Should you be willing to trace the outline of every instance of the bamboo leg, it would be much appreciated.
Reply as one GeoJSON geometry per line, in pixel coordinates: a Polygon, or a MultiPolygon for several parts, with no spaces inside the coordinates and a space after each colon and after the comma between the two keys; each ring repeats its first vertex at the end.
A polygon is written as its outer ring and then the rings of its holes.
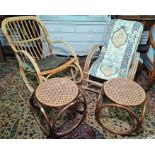
{"type": "Polygon", "coordinates": [[[109,103],[111,104],[106,104],[104,105],[98,104],[98,108],[97,106],[95,113],[96,119],[99,124],[102,128],[104,128],[110,132],[116,134],[123,135],[125,135],[123,136],[128,135],[133,132],[137,130],[139,126],[140,122],[138,117],[137,117],[135,113],[128,108],[117,104],[109,103]],[[105,126],[101,120],[101,119],[100,115],[102,110],[106,108],[114,108],[112,107],[116,107],[121,109],[124,110],[129,113],[129,114],[132,119],[133,120],[134,120],[132,125],[131,128],[126,131],[121,132],[115,131],[112,130],[105,126]]]}
{"type": "MultiPolygon", "coordinates": [[[[57,116],[57,119],[53,122],[52,127],[52,131],[54,136],[56,137],[60,137],[64,136],[72,131],[80,125],[80,124],[84,119],[86,115],[86,112],[87,106],[85,98],[84,99],[84,96],[82,100],[76,100],[73,102],[69,104],[62,109],[57,116]],[[80,113],[82,116],[76,123],[73,127],[71,127],[68,131],[56,133],[55,131],[55,127],[56,123],[57,122],[59,118],[61,118],[62,115],[66,110],[70,108],[73,112],[77,111],[75,109],[73,110],[73,105],[75,105],[79,104],[80,103],[83,105],[84,109],[84,110],[79,112],[79,110],[78,113],[80,113]]],[[[82,93],[81,90],[80,93],[82,93]]],[[[81,94],[82,96],[84,95],[82,94],[81,94]]]]}
{"type": "Polygon", "coordinates": [[[33,104],[35,92],[34,92],[31,98],[30,99],[30,107],[33,115],[36,121],[44,133],[46,135],[50,135],[52,132],[51,124],[47,115],[43,107],[38,103],[37,102],[37,106],[40,110],[40,111],[42,114],[43,115],[48,127],[48,131],[44,126],[44,125],[41,124],[40,119],[35,113],[35,110],[37,109],[35,109],[33,104]]]}
{"type": "Polygon", "coordinates": [[[148,98],[151,97],[147,95],[147,97],[143,105],[142,114],[140,119],[140,123],[139,127],[140,127],[144,120],[145,115],[147,106],[148,104],[148,98]]]}
{"type": "Polygon", "coordinates": [[[82,82],[83,78],[83,74],[82,70],[80,66],[76,61],[74,64],[76,66],[77,70],[78,73],[77,74],[79,73],[80,77],[80,79],[75,81],[77,82],[75,83],[80,84],[82,82]]]}
{"type": "Polygon", "coordinates": [[[35,92],[34,91],[34,88],[31,87],[27,79],[23,68],[20,66],[19,69],[20,69],[20,73],[26,86],[31,93],[35,92]]]}
{"type": "Polygon", "coordinates": [[[155,78],[155,67],[154,70],[150,73],[149,78],[147,85],[147,90],[149,90],[153,83],[153,81],[155,78]]]}

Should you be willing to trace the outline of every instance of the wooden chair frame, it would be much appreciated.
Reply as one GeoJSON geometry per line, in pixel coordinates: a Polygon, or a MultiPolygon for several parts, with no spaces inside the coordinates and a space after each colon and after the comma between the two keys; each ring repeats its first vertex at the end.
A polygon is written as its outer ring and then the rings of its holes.
{"type": "MultiPolygon", "coordinates": [[[[145,53],[147,61],[149,61],[153,66],[153,70],[151,71],[149,71],[149,80],[148,80],[146,89],[148,90],[152,85],[152,83],[155,78],[155,56],[154,58],[154,62],[151,61],[147,55],[147,53],[149,49],[150,46],[149,46],[146,53],[145,53]]],[[[149,38],[150,44],[148,45],[152,45],[152,47],[155,51],[155,42],[153,38],[152,31],[153,31],[153,27],[155,27],[155,24],[153,24],[150,30],[149,34],[149,38]]]]}
{"type": "Polygon", "coordinates": [[[4,19],[2,23],[2,30],[6,38],[14,52],[16,57],[19,64],[19,66],[20,72],[24,82],[31,93],[35,90],[34,89],[30,84],[27,78],[25,73],[26,71],[23,66],[23,61],[29,61],[33,66],[35,70],[37,79],[39,83],[49,78],[53,75],[61,72],[67,69],[70,69],[71,74],[71,78],[74,79],[77,83],[81,83],[83,76],[82,70],[79,64],[79,62],[76,54],[72,47],[66,42],[61,40],[55,41],[53,41],[49,39],[49,35],[47,30],[41,21],[34,16],[21,16],[19,17],[13,17],[4,19]],[[43,59],[43,56],[41,52],[43,52],[43,47],[40,45],[44,42],[43,41],[47,43],[49,55],[53,54],[52,53],[52,45],[55,44],[62,44],[67,48],[68,48],[71,54],[72,58],[68,61],[60,66],[50,70],[45,71],[41,71],[36,61],[37,60],[43,59]],[[80,74],[80,78],[76,81],[76,77],[80,74]],[[17,38],[16,37],[15,33],[17,33],[19,38],[21,39],[17,38]],[[73,70],[74,68],[75,72],[73,70]]]}
{"type": "MultiPolygon", "coordinates": [[[[90,78],[89,71],[91,65],[92,59],[95,54],[98,50],[99,49],[101,53],[101,51],[102,45],[95,45],[95,47],[94,45],[88,54],[84,67],[83,76],[83,88],[97,93],[100,93],[100,88],[101,88],[103,84],[99,82],[91,80],[90,78]],[[92,88],[92,86],[94,86],[98,88],[99,88],[99,90],[97,89],[92,88]]],[[[135,52],[131,65],[128,76],[128,79],[134,80],[135,75],[138,65],[140,58],[140,54],[139,52],[135,52]]]]}

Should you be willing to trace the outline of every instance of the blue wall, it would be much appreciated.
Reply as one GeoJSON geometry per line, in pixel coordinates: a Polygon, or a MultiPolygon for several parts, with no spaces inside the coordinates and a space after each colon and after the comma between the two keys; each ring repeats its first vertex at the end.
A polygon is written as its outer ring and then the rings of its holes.
{"type": "MultiPolygon", "coordinates": [[[[96,44],[102,44],[104,36],[104,33],[108,25],[110,20],[110,16],[98,16],[94,15],[72,16],[56,16],[52,16],[45,15],[41,16],[38,16],[43,22],[48,30],[48,31],[50,35],[50,39],[55,40],[64,40],[68,42],[74,48],[78,55],[82,56],[83,55],[87,55],[87,54],[91,47],[95,45],[96,44]]],[[[61,46],[54,46],[54,52],[57,54],[65,55],[69,55],[70,53],[61,46]]]]}

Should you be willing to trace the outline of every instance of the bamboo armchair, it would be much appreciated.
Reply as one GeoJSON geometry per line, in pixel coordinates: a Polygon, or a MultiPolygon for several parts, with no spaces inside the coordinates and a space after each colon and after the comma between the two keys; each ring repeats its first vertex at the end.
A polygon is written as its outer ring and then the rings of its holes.
{"type": "Polygon", "coordinates": [[[79,65],[79,62],[76,54],[73,49],[69,44],[64,41],[58,40],[60,41],[53,41],[49,39],[49,35],[46,28],[40,20],[33,16],[22,16],[18,17],[13,17],[4,19],[2,23],[2,30],[10,45],[14,52],[18,62],[21,75],[27,87],[31,93],[35,90],[34,89],[31,85],[27,78],[27,72],[30,72],[35,74],[37,78],[38,83],[40,83],[45,80],[56,74],[66,70],[69,70],[71,74],[70,78],[74,79],[79,84],[82,80],[83,76],[81,68],[79,65]],[[52,53],[52,45],[54,44],[63,44],[70,52],[72,57],[70,58],[71,57],[66,58],[57,56],[52,53]]]}
{"type": "MultiPolygon", "coordinates": [[[[114,54],[117,49],[120,53],[122,49],[118,47],[114,47],[114,49],[111,49],[109,42],[112,42],[113,37],[114,39],[114,34],[118,32],[123,26],[123,29],[126,25],[126,22],[133,22],[135,21],[116,20],[114,21],[112,21],[106,33],[107,36],[108,33],[108,36],[109,37],[105,36],[104,43],[101,45],[97,45],[93,46],[91,50],[89,52],[84,66],[83,77],[83,88],[97,93],[100,93],[100,89],[102,86],[104,81],[107,80],[114,78],[118,78],[119,76],[119,75],[115,77],[109,77],[109,79],[105,79],[104,76],[102,77],[103,74],[99,76],[96,76],[92,75],[90,71],[92,67],[94,64],[95,63],[97,64],[93,71],[95,71],[99,69],[101,65],[100,65],[101,63],[100,62],[106,61],[103,55],[104,55],[109,52],[108,49],[110,49],[114,54]],[[116,21],[121,23],[119,28],[116,26],[118,30],[113,30],[115,26],[114,27],[116,21]],[[95,57],[97,57],[98,58],[94,60],[95,57]],[[97,56],[95,55],[98,54],[97,56]]],[[[124,76],[124,78],[128,78],[129,79],[134,80],[135,75],[138,65],[140,58],[140,53],[136,51],[138,46],[143,29],[143,27],[140,23],[136,22],[135,23],[140,26],[137,39],[136,38],[134,50],[132,48],[131,50],[132,52],[131,57],[132,57],[129,69],[127,75],[124,76]]],[[[119,41],[119,33],[117,38],[116,36],[116,41],[120,42],[119,41]]],[[[125,56],[124,56],[121,63],[126,59],[125,56]]],[[[130,54],[130,50],[126,49],[123,51],[128,51],[130,54]]],[[[113,60],[111,60],[110,59],[109,64],[111,64],[113,60]]],[[[125,66],[129,65],[125,62],[124,65],[125,66]]],[[[130,36],[130,34],[129,33],[127,38],[129,38],[130,36]]],[[[119,57],[119,55],[115,55],[115,57],[119,57]]],[[[125,40],[127,40],[127,44],[129,44],[127,39],[125,40]]]]}

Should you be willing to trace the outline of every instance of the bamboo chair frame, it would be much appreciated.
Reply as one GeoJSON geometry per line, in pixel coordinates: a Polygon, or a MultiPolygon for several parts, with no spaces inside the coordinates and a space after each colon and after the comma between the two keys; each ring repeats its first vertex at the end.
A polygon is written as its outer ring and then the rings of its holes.
{"type": "Polygon", "coordinates": [[[31,93],[33,93],[34,89],[29,83],[25,73],[26,71],[23,65],[23,62],[28,61],[32,64],[35,70],[38,83],[40,83],[45,80],[49,78],[53,75],[61,72],[65,70],[70,69],[71,74],[71,78],[78,83],[81,83],[83,76],[82,70],[79,64],[79,62],[76,54],[72,47],[66,42],[61,40],[55,41],[53,41],[49,39],[49,35],[47,30],[41,21],[34,16],[21,16],[19,17],[15,17],[7,18],[2,21],[2,30],[6,38],[14,52],[17,59],[19,65],[19,69],[24,82],[31,93]],[[40,60],[44,58],[44,56],[45,52],[49,55],[53,54],[52,51],[52,45],[54,44],[63,44],[70,52],[72,57],[70,60],[63,64],[53,69],[49,70],[41,71],[37,63],[36,64],[36,60],[40,60]],[[46,49],[47,51],[44,51],[43,44],[45,45],[46,42],[46,49]],[[80,75],[80,78],[76,81],[76,76],[80,75]],[[72,70],[74,69],[75,71],[72,70]]]}
{"type": "Polygon", "coordinates": [[[153,70],[151,71],[149,71],[149,79],[147,83],[146,90],[150,90],[149,89],[152,85],[153,81],[155,78],[155,56],[154,58],[154,62],[151,61],[147,55],[147,53],[149,50],[150,45],[152,45],[152,47],[155,51],[155,39],[154,41],[152,33],[154,26],[155,28],[155,24],[153,24],[149,33],[149,37],[150,43],[146,53],[145,54],[147,61],[149,61],[149,63],[151,63],[153,67],[153,70]]]}
{"type": "MultiPolygon", "coordinates": [[[[100,90],[102,88],[103,84],[99,82],[91,80],[90,78],[89,71],[91,65],[92,59],[95,54],[98,50],[99,49],[101,53],[101,51],[102,45],[97,45],[93,46],[91,50],[90,50],[86,59],[85,66],[84,64],[83,77],[83,88],[87,90],[94,91],[92,92],[100,93],[100,90]],[[95,86],[95,87],[99,88],[99,90],[97,89],[95,89],[91,86],[95,86]]],[[[134,80],[134,79],[138,65],[140,58],[140,54],[139,52],[135,52],[131,65],[128,76],[128,79],[134,80]]]]}

